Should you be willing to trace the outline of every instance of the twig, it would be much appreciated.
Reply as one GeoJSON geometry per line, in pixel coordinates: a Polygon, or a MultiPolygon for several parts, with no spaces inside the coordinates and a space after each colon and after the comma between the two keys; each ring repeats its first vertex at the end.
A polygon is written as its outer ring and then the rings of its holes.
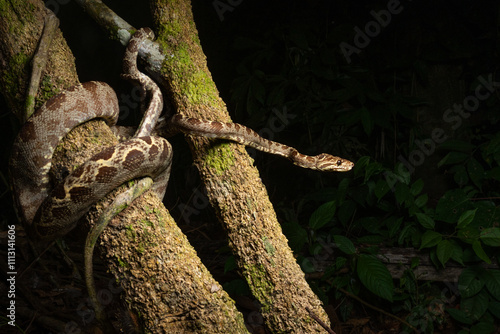
{"type": "Polygon", "coordinates": [[[336,334],[333,330],[318,317],[309,307],[306,307],[306,309],[309,313],[312,318],[317,321],[319,325],[323,327],[329,334],[336,334]]]}
{"type": "MultiPolygon", "coordinates": [[[[122,45],[126,46],[131,36],[137,29],[132,26],[99,0],[75,0],[75,2],[81,6],[103,29],[105,31],[109,33],[109,38],[119,41],[122,45]]],[[[159,44],[148,39],[142,45],[139,51],[139,57],[145,62],[148,73],[154,77],[159,75],[165,55],[162,51],[159,44]]]]}
{"type": "Polygon", "coordinates": [[[420,331],[416,328],[403,319],[398,317],[394,315],[375,306],[368,303],[357,296],[351,293],[344,289],[340,288],[337,287],[337,289],[351,298],[352,298],[366,306],[394,319],[402,323],[410,328],[416,333],[420,333],[420,331]]]}

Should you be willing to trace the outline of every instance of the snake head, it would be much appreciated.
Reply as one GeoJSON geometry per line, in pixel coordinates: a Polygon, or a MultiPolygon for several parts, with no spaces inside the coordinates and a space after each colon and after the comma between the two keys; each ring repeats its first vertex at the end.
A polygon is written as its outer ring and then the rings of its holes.
{"type": "Polygon", "coordinates": [[[334,172],[343,172],[350,171],[354,167],[354,163],[346,159],[330,155],[330,154],[323,153],[315,156],[316,160],[316,169],[321,171],[334,172]]]}

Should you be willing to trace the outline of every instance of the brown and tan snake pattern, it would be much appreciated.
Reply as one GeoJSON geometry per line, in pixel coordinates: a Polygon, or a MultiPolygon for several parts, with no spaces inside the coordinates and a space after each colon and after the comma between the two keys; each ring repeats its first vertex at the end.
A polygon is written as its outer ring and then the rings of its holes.
{"type": "MultiPolygon", "coordinates": [[[[124,61],[124,77],[141,84],[151,97],[150,104],[138,129],[133,138],[98,153],[74,171],[59,185],[51,190],[48,175],[54,150],[60,140],[73,128],[82,123],[95,118],[104,118],[109,126],[114,126],[117,120],[119,111],[118,101],[115,92],[107,84],[100,82],[89,82],[75,86],[47,101],[24,125],[15,141],[9,165],[15,202],[19,218],[32,236],[39,239],[52,239],[63,235],[71,230],[92,205],[116,187],[132,179],[148,176],[154,179],[153,189],[162,199],[167,185],[171,163],[171,148],[166,139],[151,135],[163,106],[162,96],[158,87],[149,77],[138,71],[136,63],[138,49],[144,39],[150,36],[150,30],[141,29],[134,35],[129,44],[124,61]]],[[[298,166],[323,171],[349,171],[353,166],[353,162],[324,153],[316,156],[309,156],[301,154],[294,148],[265,139],[252,130],[240,124],[198,120],[175,114],[169,121],[169,126],[185,133],[213,138],[228,139],[267,152],[284,156],[298,166]]]]}

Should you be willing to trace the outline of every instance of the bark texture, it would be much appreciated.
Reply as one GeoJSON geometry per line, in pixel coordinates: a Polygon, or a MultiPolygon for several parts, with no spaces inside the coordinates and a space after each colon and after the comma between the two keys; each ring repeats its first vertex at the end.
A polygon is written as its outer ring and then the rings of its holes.
{"type": "MultiPolygon", "coordinates": [[[[268,326],[273,332],[290,333],[312,333],[326,331],[313,319],[305,309],[310,308],[325,324],[329,322],[319,300],[309,287],[300,268],[296,262],[278,222],[267,192],[251,159],[241,145],[216,142],[201,138],[190,137],[188,141],[191,147],[195,163],[200,172],[212,206],[227,231],[230,244],[242,274],[248,283],[254,295],[262,305],[262,312],[268,326]]],[[[226,122],[230,120],[225,104],[220,98],[206,63],[192,15],[190,1],[186,0],[173,1],[161,0],[151,0],[158,33],[158,39],[166,56],[162,72],[163,77],[169,84],[167,88],[172,94],[173,103],[178,113],[195,117],[226,122]]]]}
{"type": "MultiPolygon", "coordinates": [[[[124,298],[127,305],[141,317],[140,321],[149,333],[246,333],[242,315],[235,308],[234,303],[201,263],[195,252],[159,200],[155,195],[148,193],[114,219],[102,235],[98,250],[103,256],[106,265],[124,290],[124,298]]],[[[42,1],[12,1],[0,0],[0,42],[0,88],[14,114],[20,113],[24,104],[24,94],[30,71],[30,60],[38,42],[45,12],[42,1]]],[[[68,170],[104,147],[117,142],[103,121],[92,121],[77,128],[64,138],[57,151],[57,165],[68,170]]],[[[45,100],[44,90],[51,96],[77,82],[74,60],[59,30],[51,48],[49,65],[44,74],[44,78],[51,78],[51,86],[39,89],[39,96],[45,100]]],[[[110,201],[106,198],[85,218],[89,223],[98,216],[99,208],[110,201]]],[[[42,314],[46,310],[37,310],[42,314]]]]}

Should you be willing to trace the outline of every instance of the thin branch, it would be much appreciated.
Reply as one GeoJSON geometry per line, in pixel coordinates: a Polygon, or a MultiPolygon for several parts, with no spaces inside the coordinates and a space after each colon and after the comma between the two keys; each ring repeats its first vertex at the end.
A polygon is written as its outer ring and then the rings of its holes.
{"type": "Polygon", "coordinates": [[[403,319],[371,304],[365,301],[359,297],[353,294],[342,288],[337,287],[337,289],[351,298],[352,298],[366,306],[387,316],[393,318],[398,321],[412,329],[415,333],[419,333],[419,330],[413,326],[403,319]]]}
{"type": "MultiPolygon", "coordinates": [[[[137,29],[123,19],[103,3],[99,0],[75,0],[75,2],[81,6],[104,30],[109,33],[109,38],[118,41],[124,46],[126,46],[131,36],[137,29]]],[[[139,51],[139,56],[145,63],[149,74],[154,76],[155,74],[159,75],[160,71],[165,55],[160,49],[159,44],[148,39],[142,43],[141,49],[139,51]]]]}
{"type": "Polygon", "coordinates": [[[312,318],[316,321],[330,334],[336,334],[333,330],[318,317],[309,307],[306,307],[306,309],[312,318]]]}

